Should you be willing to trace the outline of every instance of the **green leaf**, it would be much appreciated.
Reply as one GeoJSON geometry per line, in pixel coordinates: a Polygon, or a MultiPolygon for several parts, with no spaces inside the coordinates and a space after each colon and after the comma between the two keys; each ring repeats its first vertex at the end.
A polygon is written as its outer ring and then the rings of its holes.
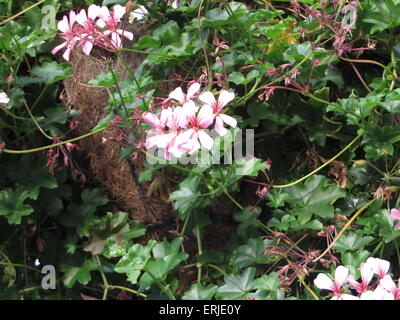
{"type": "Polygon", "coordinates": [[[182,214],[186,214],[190,210],[197,206],[197,203],[196,203],[201,195],[200,191],[198,190],[200,182],[200,176],[189,175],[188,177],[179,184],[179,189],[171,194],[169,200],[171,201],[175,201],[175,209],[179,211],[182,214]]]}
{"type": "Polygon", "coordinates": [[[368,244],[374,240],[374,237],[369,236],[363,237],[363,236],[359,234],[354,232],[351,232],[347,235],[342,235],[333,246],[334,249],[342,252],[349,251],[359,251],[363,249],[368,244]]]}
{"type": "Polygon", "coordinates": [[[117,245],[123,245],[123,243],[130,239],[139,237],[145,234],[146,229],[144,226],[137,222],[128,223],[128,214],[124,212],[119,212],[115,214],[108,212],[101,222],[99,222],[99,226],[91,228],[89,241],[85,245],[84,250],[90,252],[94,255],[101,254],[110,238],[114,239],[114,243],[117,245]]]}
{"type": "Polygon", "coordinates": [[[235,275],[236,274],[228,275],[224,276],[224,285],[218,288],[216,297],[217,299],[230,300],[236,300],[243,299],[247,293],[255,289],[256,285],[255,280],[254,282],[254,277],[256,270],[255,268],[247,268],[243,273],[235,275]]]}
{"type": "Polygon", "coordinates": [[[236,173],[236,175],[241,176],[253,176],[253,177],[257,176],[260,170],[265,170],[269,169],[269,165],[265,163],[264,163],[262,159],[254,158],[248,159],[242,158],[240,159],[235,161],[236,173]]]}
{"type": "Polygon", "coordinates": [[[207,300],[211,300],[217,291],[218,287],[215,285],[210,284],[206,287],[202,287],[201,283],[197,283],[193,285],[191,289],[185,292],[182,298],[184,300],[203,300],[201,301],[207,300]]]}
{"type": "Polygon", "coordinates": [[[40,161],[32,161],[31,157],[27,156],[24,156],[19,159],[17,163],[8,163],[3,166],[8,176],[12,181],[17,182],[24,187],[24,188],[28,193],[30,199],[37,200],[41,188],[54,189],[58,186],[57,182],[54,176],[53,176],[48,173],[48,169],[43,162],[43,158],[40,158],[40,161]]]}
{"type": "Polygon", "coordinates": [[[393,156],[394,152],[394,144],[400,142],[400,126],[398,125],[396,126],[375,126],[371,129],[367,133],[364,137],[362,144],[364,145],[364,149],[366,153],[366,159],[370,160],[375,161],[382,158],[386,156],[393,156]]]}
{"type": "MultiPolygon", "coordinates": [[[[113,74],[110,70],[109,72],[104,72],[97,75],[96,76],[96,77],[90,80],[89,83],[90,85],[103,87],[112,88],[115,84],[114,77],[113,79],[113,74]]],[[[117,78],[121,75],[120,74],[119,72],[114,72],[115,78],[117,78]]]]}
{"type": "Polygon", "coordinates": [[[251,238],[246,244],[239,247],[233,254],[233,265],[237,266],[241,268],[247,267],[254,264],[266,264],[270,261],[264,254],[266,246],[272,241],[267,239],[263,240],[260,238],[251,238]]]}
{"type": "Polygon", "coordinates": [[[279,280],[279,274],[275,272],[272,272],[267,275],[263,275],[263,276],[255,280],[255,285],[256,289],[260,290],[264,290],[270,292],[274,292],[279,289],[279,286],[281,282],[279,280]]]}
{"type": "Polygon", "coordinates": [[[30,205],[24,204],[25,200],[29,197],[29,192],[22,189],[18,189],[14,191],[10,188],[8,188],[0,191],[0,215],[5,217],[8,221],[9,224],[20,224],[23,216],[30,215],[34,210],[30,205]]]}
{"type": "Polygon", "coordinates": [[[72,68],[68,63],[59,64],[53,61],[54,62],[46,62],[39,66],[37,66],[31,69],[31,74],[36,77],[41,81],[47,84],[51,84],[58,81],[71,77],[72,75],[70,72],[72,68]]]}
{"type": "Polygon", "coordinates": [[[152,240],[145,246],[137,244],[133,245],[129,250],[127,254],[122,257],[116,265],[114,269],[117,273],[122,273],[126,274],[129,280],[132,284],[136,284],[139,277],[147,262],[151,257],[151,252],[156,242],[152,240]]]}
{"type": "Polygon", "coordinates": [[[66,267],[61,270],[65,273],[63,281],[64,285],[68,288],[72,288],[76,282],[77,280],[80,284],[84,285],[88,284],[91,280],[91,271],[92,271],[98,268],[97,267],[93,260],[86,260],[81,267],[66,267]]]}
{"type": "Polygon", "coordinates": [[[346,195],[345,191],[335,184],[332,184],[326,177],[319,175],[314,175],[306,180],[305,184],[298,184],[286,190],[286,191],[290,196],[289,203],[293,208],[291,212],[299,216],[299,222],[303,224],[309,221],[313,214],[325,218],[333,217],[334,211],[332,204],[332,202],[346,195]]]}

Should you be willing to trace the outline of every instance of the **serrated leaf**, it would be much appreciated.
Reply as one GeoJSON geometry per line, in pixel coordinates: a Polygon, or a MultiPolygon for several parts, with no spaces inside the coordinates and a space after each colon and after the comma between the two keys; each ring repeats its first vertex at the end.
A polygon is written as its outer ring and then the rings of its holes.
{"type": "Polygon", "coordinates": [[[254,277],[256,270],[255,268],[247,268],[240,274],[236,274],[228,275],[224,276],[224,280],[225,284],[218,288],[216,298],[224,300],[236,300],[243,299],[246,295],[246,294],[255,289],[256,285],[255,280],[254,282],[254,277]]]}
{"type": "Polygon", "coordinates": [[[23,216],[30,215],[34,210],[30,205],[24,204],[25,200],[29,197],[29,192],[22,189],[18,189],[14,191],[10,188],[0,191],[0,215],[5,217],[8,221],[9,224],[20,224],[23,216]]]}
{"type": "Polygon", "coordinates": [[[325,218],[333,217],[334,209],[331,203],[336,200],[345,196],[346,192],[337,185],[330,182],[326,177],[319,175],[314,175],[306,180],[305,184],[298,184],[286,190],[286,191],[290,196],[289,202],[294,208],[290,211],[299,216],[299,222],[303,224],[309,221],[313,214],[325,218]]]}
{"type": "Polygon", "coordinates": [[[208,285],[207,287],[203,287],[200,283],[197,283],[192,286],[192,288],[185,292],[182,298],[184,300],[203,300],[201,301],[207,300],[211,300],[217,291],[218,287],[215,285],[208,285]]]}
{"type": "Polygon", "coordinates": [[[46,62],[39,66],[37,66],[31,69],[31,74],[36,77],[42,82],[49,84],[71,77],[72,75],[70,72],[72,68],[68,63],[59,64],[53,61],[54,62],[46,62]]]}

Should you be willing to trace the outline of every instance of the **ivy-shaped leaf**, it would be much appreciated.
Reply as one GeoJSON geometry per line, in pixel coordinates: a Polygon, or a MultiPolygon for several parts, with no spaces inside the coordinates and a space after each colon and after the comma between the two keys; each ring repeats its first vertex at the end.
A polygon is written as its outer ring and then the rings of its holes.
{"type": "Polygon", "coordinates": [[[206,287],[202,287],[201,283],[197,283],[192,286],[192,288],[185,292],[182,298],[184,300],[203,300],[201,301],[207,300],[211,300],[217,291],[218,287],[215,285],[209,285],[206,287]]]}
{"type": "Polygon", "coordinates": [[[9,224],[20,224],[23,216],[30,215],[34,210],[30,205],[24,204],[25,200],[29,197],[29,192],[22,189],[18,189],[14,191],[10,188],[0,191],[0,215],[5,217],[8,221],[9,224]]]}
{"type": "Polygon", "coordinates": [[[243,299],[246,295],[246,294],[255,289],[256,285],[255,280],[254,282],[254,277],[256,270],[255,268],[248,268],[240,274],[235,275],[235,274],[225,276],[224,279],[225,284],[218,288],[216,298],[224,300],[236,300],[243,299]]]}
{"type": "Polygon", "coordinates": [[[332,203],[334,201],[345,196],[346,192],[337,185],[330,182],[326,177],[319,175],[315,175],[307,179],[304,184],[298,184],[286,190],[286,191],[290,196],[289,203],[293,208],[291,212],[299,216],[299,222],[303,224],[309,221],[313,214],[325,218],[333,217],[334,211],[332,203]]]}

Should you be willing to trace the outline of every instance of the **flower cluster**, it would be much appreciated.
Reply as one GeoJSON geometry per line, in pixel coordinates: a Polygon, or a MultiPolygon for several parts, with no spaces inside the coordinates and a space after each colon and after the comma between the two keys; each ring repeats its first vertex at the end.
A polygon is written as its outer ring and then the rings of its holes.
{"type": "Polygon", "coordinates": [[[124,30],[120,28],[120,22],[126,13],[126,8],[120,5],[115,5],[112,10],[105,6],[101,7],[93,4],[89,6],[87,13],[83,8],[78,14],[72,10],[69,12],[69,16],[64,16],[62,20],[58,22],[58,29],[61,33],[61,36],[65,41],[52,50],[53,55],[65,47],[65,51],[62,57],[69,62],[72,50],[76,47],[81,47],[85,54],[88,56],[95,45],[111,51],[122,49],[122,36],[133,41],[133,33],[124,30]]]}
{"type": "Polygon", "coordinates": [[[224,114],[224,107],[234,99],[235,95],[225,90],[221,91],[217,101],[213,94],[209,91],[199,94],[200,88],[200,84],[196,82],[190,86],[186,95],[185,95],[180,87],[171,92],[159,116],[152,112],[147,112],[143,114],[143,120],[155,128],[148,135],[145,144],[146,150],[156,146],[164,150],[164,156],[166,160],[171,160],[171,153],[177,158],[181,157],[185,152],[192,154],[202,147],[211,151],[213,144],[213,140],[207,131],[214,123],[214,128],[218,135],[223,136],[227,133],[224,123],[234,128],[237,126],[237,121],[232,117],[224,114]],[[173,107],[169,106],[170,102],[174,102],[173,107]]]}
{"type": "Polygon", "coordinates": [[[391,264],[388,261],[370,257],[365,263],[361,263],[360,268],[361,279],[358,282],[353,275],[349,274],[349,269],[343,266],[337,267],[335,271],[335,278],[333,282],[325,273],[320,273],[314,281],[315,286],[320,289],[332,291],[331,300],[400,300],[400,287],[396,285],[392,278],[388,273],[391,264]],[[353,289],[358,295],[351,294],[353,289]],[[375,282],[371,280],[376,276],[375,282]],[[348,284],[347,288],[343,287],[348,284]]]}

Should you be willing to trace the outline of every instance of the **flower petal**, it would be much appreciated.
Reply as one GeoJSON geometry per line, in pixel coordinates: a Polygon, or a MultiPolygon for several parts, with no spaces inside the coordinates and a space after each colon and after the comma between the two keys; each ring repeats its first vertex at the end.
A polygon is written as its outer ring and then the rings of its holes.
{"type": "Polygon", "coordinates": [[[393,280],[390,275],[385,275],[380,281],[380,283],[379,283],[382,288],[392,293],[396,291],[397,289],[395,282],[393,280]]]}
{"type": "Polygon", "coordinates": [[[63,58],[67,61],[71,60],[70,59],[71,54],[72,50],[71,46],[70,48],[69,46],[64,53],[63,56],[63,58]]]}
{"type": "Polygon", "coordinates": [[[65,33],[69,30],[70,26],[69,24],[68,17],[66,16],[64,16],[63,19],[58,22],[58,30],[59,30],[64,33],[65,33]]]}
{"type": "Polygon", "coordinates": [[[55,54],[67,45],[67,42],[65,42],[55,47],[51,52],[53,55],[55,54]]]}
{"type": "Polygon", "coordinates": [[[220,114],[220,116],[224,122],[233,128],[235,128],[237,125],[237,120],[234,118],[230,116],[224,114],[220,114]]]}
{"type": "Polygon", "coordinates": [[[5,104],[7,104],[8,103],[10,99],[9,98],[5,92],[0,92],[0,103],[5,104]]]}
{"type": "Polygon", "coordinates": [[[320,273],[314,281],[314,285],[320,289],[331,290],[332,290],[333,285],[334,285],[332,280],[325,274],[324,273],[320,273]]]}
{"type": "Polygon", "coordinates": [[[213,139],[204,131],[199,129],[198,134],[201,145],[205,148],[209,150],[211,150],[213,146],[213,139]]]}
{"type": "Polygon", "coordinates": [[[113,7],[114,14],[114,18],[115,18],[119,21],[125,14],[126,13],[126,9],[125,7],[118,4],[113,7]]]}
{"type": "Polygon", "coordinates": [[[86,12],[83,8],[76,16],[76,20],[81,26],[85,26],[85,22],[88,20],[86,12]]]}
{"type": "Polygon", "coordinates": [[[393,208],[391,211],[391,217],[396,220],[400,220],[400,210],[393,208]]]}
{"type": "Polygon", "coordinates": [[[208,92],[205,92],[199,96],[199,100],[208,105],[212,107],[216,104],[216,100],[214,96],[211,92],[207,91],[208,92]]]}
{"type": "Polygon", "coordinates": [[[89,6],[88,11],[88,18],[95,20],[101,13],[101,7],[97,5],[93,4],[89,6]]]}
{"type": "Polygon", "coordinates": [[[338,266],[335,272],[335,281],[337,285],[342,286],[342,285],[346,280],[347,277],[349,273],[349,269],[343,266],[338,266]]]}
{"type": "Polygon", "coordinates": [[[133,33],[125,30],[119,29],[116,31],[122,36],[123,36],[128,39],[132,41],[134,37],[133,33]]]}
{"type": "Polygon", "coordinates": [[[178,87],[169,94],[169,98],[177,101],[183,104],[185,103],[185,97],[183,92],[181,88],[179,87],[178,87]]]}
{"type": "Polygon", "coordinates": [[[374,275],[374,269],[372,265],[367,263],[361,263],[360,268],[362,282],[364,285],[368,285],[372,279],[374,275]]]}
{"type": "Polygon", "coordinates": [[[215,119],[216,120],[214,128],[217,133],[221,136],[225,136],[228,131],[224,126],[224,123],[219,114],[215,119]]]}
{"type": "Polygon", "coordinates": [[[194,83],[189,87],[187,95],[187,100],[190,100],[194,95],[195,94],[199,91],[201,86],[200,85],[200,84],[196,82],[194,83]]]}
{"type": "Polygon", "coordinates": [[[158,117],[153,113],[149,112],[147,112],[143,114],[143,120],[147,123],[151,125],[156,128],[160,127],[160,121],[158,117]]]}
{"type": "Polygon", "coordinates": [[[111,35],[111,42],[112,46],[116,49],[121,49],[122,47],[122,41],[120,37],[117,32],[113,32],[111,35]]]}
{"type": "Polygon", "coordinates": [[[204,105],[200,110],[197,116],[199,125],[203,128],[207,128],[208,127],[212,124],[214,120],[214,116],[213,111],[211,107],[207,105],[204,105]]]}
{"type": "Polygon", "coordinates": [[[86,41],[82,43],[82,48],[83,52],[87,55],[90,55],[90,53],[93,48],[93,43],[90,42],[90,41],[86,41]]]}
{"type": "Polygon", "coordinates": [[[222,90],[219,96],[218,101],[219,106],[221,109],[225,106],[235,98],[235,94],[230,92],[226,90],[222,90]]]}
{"type": "Polygon", "coordinates": [[[388,272],[390,267],[390,262],[382,259],[370,257],[371,258],[368,258],[366,263],[372,265],[373,269],[375,274],[377,274],[379,278],[383,278],[388,272]]]}

